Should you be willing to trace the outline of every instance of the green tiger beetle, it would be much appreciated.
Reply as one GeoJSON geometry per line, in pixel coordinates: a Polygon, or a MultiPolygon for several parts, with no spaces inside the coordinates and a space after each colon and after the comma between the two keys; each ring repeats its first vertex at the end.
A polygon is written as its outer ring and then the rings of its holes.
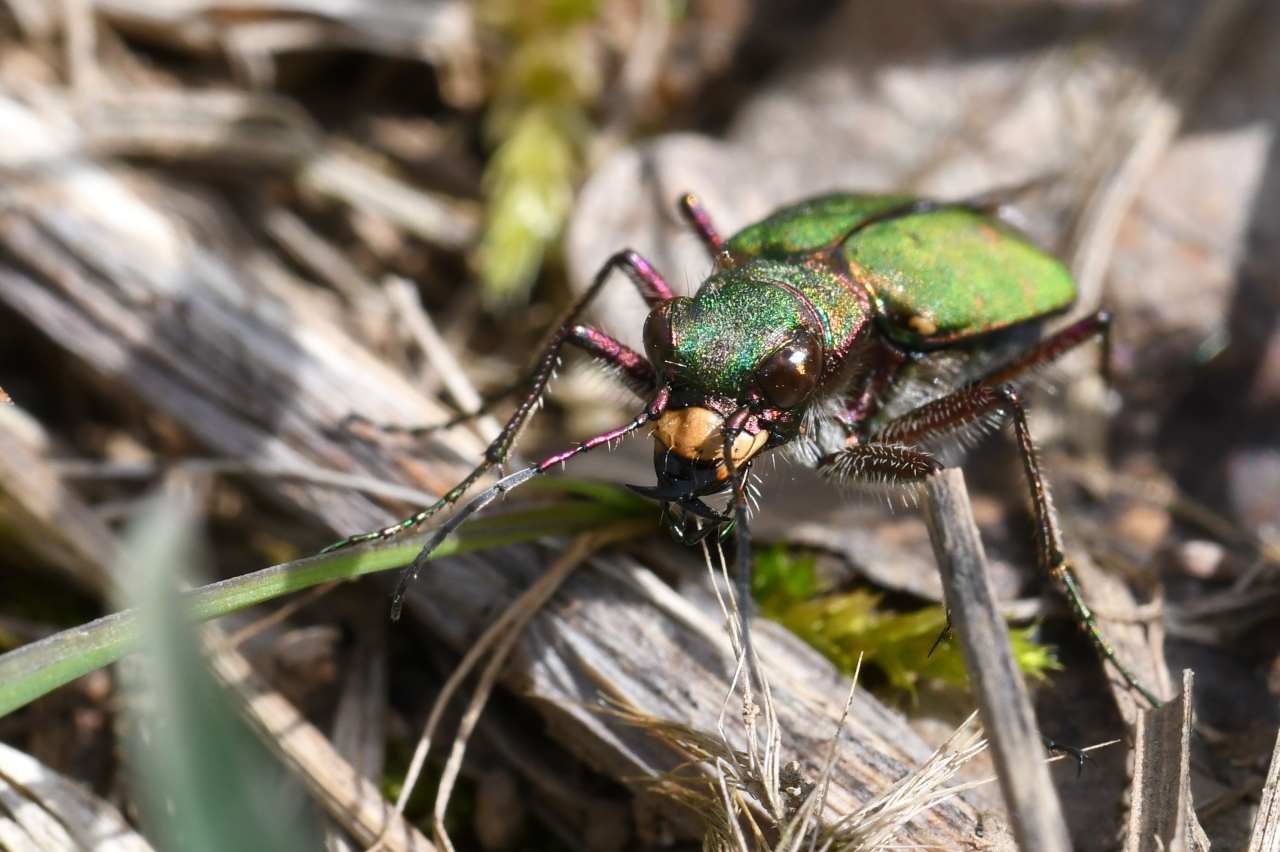
{"type": "Polygon", "coordinates": [[[1014,381],[1087,341],[1100,337],[1108,359],[1110,316],[1101,310],[1043,338],[1041,322],[1073,306],[1077,289],[1066,266],[975,203],[944,203],[901,195],[833,194],[790,205],[725,241],[693,195],[684,196],[679,207],[715,261],[711,274],[693,297],[676,296],[652,265],[632,250],[613,254],[549,337],[528,379],[527,391],[478,466],[439,501],[398,524],[341,541],[326,550],[401,535],[457,501],[487,472],[506,464],[519,434],[541,401],[566,343],[613,369],[647,404],[630,422],[500,479],[441,525],[405,573],[394,596],[393,617],[398,617],[407,586],[442,540],[493,499],[572,458],[652,425],[657,485],[630,487],[662,503],[665,524],[674,537],[692,545],[714,530],[735,529],[739,589],[749,590],[750,551],[746,494],[750,467],[766,452],[785,447],[797,461],[840,483],[919,484],[943,465],[921,447],[1010,418],[1031,494],[1039,564],[1062,586],[1076,622],[1129,685],[1155,707],[1161,703],[1117,657],[1097,626],[1064,553],[1061,533],[1014,381]],[[650,309],[644,328],[644,355],[579,320],[615,270],[625,271],[650,309]],[[726,491],[730,500],[722,512],[701,498],[726,491]]]}

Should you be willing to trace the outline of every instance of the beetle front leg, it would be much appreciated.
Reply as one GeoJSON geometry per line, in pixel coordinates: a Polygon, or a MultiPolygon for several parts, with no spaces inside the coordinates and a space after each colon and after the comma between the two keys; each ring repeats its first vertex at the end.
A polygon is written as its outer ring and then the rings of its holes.
{"type": "Polygon", "coordinates": [[[673,297],[671,289],[646,260],[630,250],[614,254],[600,271],[589,288],[568,310],[549,338],[527,380],[528,390],[499,434],[486,449],[483,460],[456,486],[434,503],[402,521],[379,530],[349,537],[324,548],[321,554],[369,541],[388,539],[419,526],[443,509],[455,503],[490,470],[505,464],[520,434],[542,400],[566,344],[574,343],[599,360],[618,369],[629,384],[643,394],[651,393],[656,383],[652,369],[643,358],[626,346],[602,333],[577,324],[581,314],[602,289],[615,269],[622,269],[629,275],[647,303],[655,304],[673,297]]]}
{"type": "Polygon", "coordinates": [[[944,465],[928,454],[899,444],[875,442],[852,444],[839,451],[828,455],[819,462],[818,470],[823,476],[842,483],[852,482],[888,485],[900,485],[919,484],[928,476],[941,470],[944,465]]]}
{"type": "Polygon", "coordinates": [[[925,405],[890,422],[872,440],[910,444],[955,430],[993,413],[1003,413],[1011,416],[1025,475],[1029,484],[1041,567],[1062,585],[1078,625],[1090,638],[1103,657],[1114,665],[1126,683],[1155,707],[1162,706],[1162,701],[1140,684],[1130,669],[1121,662],[1097,625],[1093,612],[1085,601],[1077,580],[1066,557],[1062,536],[1047,484],[1040,467],[1021,402],[1015,390],[1008,383],[994,386],[980,385],[961,390],[925,405]]]}
{"type": "Polygon", "coordinates": [[[616,371],[625,384],[640,397],[649,398],[656,390],[656,376],[652,366],[647,359],[624,344],[608,335],[587,326],[575,326],[572,330],[568,342],[587,353],[590,357],[616,371]]]}
{"type": "Polygon", "coordinates": [[[475,497],[437,529],[403,574],[393,595],[391,617],[394,622],[399,619],[408,587],[437,548],[470,517],[497,499],[532,479],[577,456],[602,445],[608,445],[637,431],[650,421],[658,419],[665,410],[669,400],[669,390],[663,387],[647,404],[644,411],[627,424],[595,436],[570,449],[547,458],[538,463],[502,477],[497,483],[475,497]]]}

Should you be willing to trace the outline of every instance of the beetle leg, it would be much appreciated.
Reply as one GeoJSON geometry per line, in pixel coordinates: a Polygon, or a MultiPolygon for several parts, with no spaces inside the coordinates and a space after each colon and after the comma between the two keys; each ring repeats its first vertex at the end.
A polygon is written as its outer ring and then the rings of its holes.
{"type": "Polygon", "coordinates": [[[674,293],[668,284],[647,260],[636,252],[628,249],[611,256],[596,276],[590,288],[578,300],[570,310],[571,315],[576,316],[602,287],[610,272],[616,268],[625,272],[637,288],[648,308],[674,297],[674,293]]]}
{"type": "Polygon", "coordinates": [[[1101,310],[1082,319],[1047,338],[1022,356],[978,381],[979,385],[994,386],[1016,380],[1027,373],[1055,360],[1077,346],[1100,337],[1102,344],[1102,374],[1108,385],[1112,383],[1111,357],[1112,341],[1112,319],[1109,311],[1101,310]]]}
{"type": "Polygon", "coordinates": [[[821,474],[836,481],[884,484],[891,485],[920,483],[929,475],[942,469],[943,465],[929,454],[895,443],[875,442],[852,444],[823,458],[819,463],[818,470],[821,474]]]}
{"type": "Polygon", "coordinates": [[[499,434],[486,449],[483,461],[458,484],[435,503],[422,509],[410,517],[382,529],[349,537],[326,547],[320,552],[325,553],[364,542],[388,539],[418,526],[443,509],[455,503],[490,470],[505,464],[521,432],[541,402],[566,344],[572,342],[599,360],[618,368],[633,388],[651,392],[656,382],[651,367],[634,351],[600,332],[578,325],[578,318],[603,288],[614,269],[624,269],[633,280],[646,302],[654,304],[673,297],[670,287],[642,257],[629,250],[614,254],[602,268],[587,291],[572,304],[546,343],[527,380],[528,390],[499,434]]]}
{"type": "Polygon", "coordinates": [[[936,400],[889,422],[873,439],[872,447],[878,441],[911,443],[959,428],[980,418],[1000,411],[1011,416],[1025,475],[1030,487],[1040,562],[1043,569],[1061,584],[1078,625],[1090,638],[1104,658],[1114,665],[1128,685],[1155,707],[1161,706],[1162,701],[1140,684],[1130,669],[1121,662],[1097,625],[1094,614],[1084,599],[1077,580],[1066,557],[1060,528],[1053,508],[1051,496],[1033,445],[1024,410],[1015,390],[1009,384],[972,386],[936,400]]]}
{"type": "Polygon", "coordinates": [[[484,398],[480,406],[473,410],[460,413],[441,423],[423,426],[405,426],[398,424],[389,424],[376,422],[358,413],[347,414],[340,426],[345,429],[354,424],[359,424],[387,434],[398,435],[405,435],[415,438],[423,437],[436,432],[448,431],[490,413],[498,403],[516,393],[524,384],[523,380],[506,387],[495,394],[484,398]]]}
{"type": "MultiPolygon", "coordinates": [[[[647,398],[653,394],[656,386],[655,374],[647,359],[615,339],[595,329],[580,325],[572,328],[565,342],[580,349],[618,374],[625,384],[639,396],[647,398]]],[[[440,424],[408,427],[396,424],[377,423],[357,413],[349,414],[343,421],[343,427],[358,423],[385,433],[420,437],[437,432],[447,431],[491,412],[497,403],[512,395],[527,383],[522,380],[485,399],[479,408],[459,414],[440,424]]]]}
{"type": "Polygon", "coordinates": [[[640,429],[650,421],[659,417],[665,409],[670,393],[663,388],[646,407],[644,411],[627,424],[591,438],[573,448],[547,458],[538,463],[503,477],[495,484],[475,497],[437,529],[403,574],[393,595],[391,617],[393,621],[398,620],[409,585],[442,542],[472,515],[515,488],[578,455],[620,439],[640,429]]]}
{"type": "Polygon", "coordinates": [[[681,198],[678,205],[681,212],[686,220],[697,233],[710,255],[715,259],[724,249],[724,242],[714,227],[705,209],[695,195],[688,193],[681,198]]]}
{"type": "Polygon", "coordinates": [[[641,398],[651,397],[656,389],[656,377],[653,367],[645,357],[609,335],[587,326],[575,326],[571,331],[567,342],[586,352],[589,356],[616,371],[624,383],[641,398]]]}

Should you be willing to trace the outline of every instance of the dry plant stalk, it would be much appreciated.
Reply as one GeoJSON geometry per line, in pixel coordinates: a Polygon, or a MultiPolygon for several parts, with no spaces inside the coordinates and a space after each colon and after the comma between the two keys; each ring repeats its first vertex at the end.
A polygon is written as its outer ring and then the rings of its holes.
{"type": "MultiPolygon", "coordinates": [[[[738,676],[725,699],[726,709],[736,688],[742,691],[744,748],[734,744],[725,728],[724,707],[716,733],[657,717],[618,702],[607,712],[681,749],[690,762],[649,782],[650,789],[693,810],[705,825],[704,849],[726,852],[816,850],[820,852],[853,852],[895,848],[898,831],[918,813],[985,781],[951,787],[943,786],[964,764],[983,751],[987,744],[974,714],[913,773],[888,787],[857,809],[828,824],[822,821],[837,752],[853,701],[858,677],[856,670],[847,700],[828,746],[825,761],[816,781],[806,777],[798,760],[783,764],[782,733],[764,668],[755,667],[760,706],[752,698],[751,668],[744,663],[742,612],[734,598],[723,553],[716,548],[722,582],[715,585],[738,664],[738,676]]],[[[716,570],[704,541],[704,554],[714,582],[716,570]]]]}
{"type": "Polygon", "coordinates": [[[385,802],[377,785],[352,768],[338,753],[324,734],[307,722],[281,694],[269,687],[244,658],[230,646],[216,628],[209,625],[203,632],[213,671],[242,704],[247,719],[259,735],[280,757],[283,763],[332,818],[360,843],[367,844],[377,841],[393,852],[435,852],[433,844],[385,802]]]}
{"type": "Polygon", "coordinates": [[[1182,689],[1177,697],[1160,708],[1143,712],[1138,717],[1137,740],[1126,852],[1206,852],[1210,844],[1196,817],[1190,786],[1190,742],[1193,722],[1192,699],[1193,672],[1184,669],[1182,689]]]}
{"type": "MultiPolygon", "coordinates": [[[[574,539],[542,577],[506,608],[499,617],[475,642],[446,682],[434,704],[416,748],[394,809],[397,815],[402,815],[420,775],[437,728],[450,702],[465,680],[487,654],[489,658],[452,742],[433,808],[435,841],[444,849],[452,851],[454,847],[444,828],[445,813],[465,755],[466,746],[502,668],[506,663],[515,642],[529,622],[577,567],[599,549],[646,531],[649,524],[632,523],[587,533],[574,539]]],[[[385,848],[380,838],[372,849],[385,848]]]]}
{"type": "Polygon", "coordinates": [[[1280,852],[1280,736],[1278,736],[1271,760],[1249,846],[1247,852],[1280,852]]]}
{"type": "Polygon", "coordinates": [[[997,605],[989,583],[985,556],[960,468],[950,468],[932,476],[925,484],[927,522],[942,576],[951,618],[970,677],[970,684],[991,739],[1003,796],[1012,817],[1012,828],[1022,848],[1038,850],[1069,850],[1071,845],[1057,794],[1041,756],[1043,752],[1026,687],[1010,644],[1007,628],[997,605]]]}

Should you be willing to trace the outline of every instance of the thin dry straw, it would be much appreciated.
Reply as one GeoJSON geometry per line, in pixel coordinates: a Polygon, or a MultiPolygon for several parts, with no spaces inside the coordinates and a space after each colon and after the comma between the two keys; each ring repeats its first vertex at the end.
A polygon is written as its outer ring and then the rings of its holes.
{"type": "Polygon", "coordinates": [[[437,728],[450,701],[487,653],[492,652],[456,734],[440,784],[434,808],[436,842],[448,851],[454,849],[443,827],[443,816],[464,757],[466,745],[499,673],[517,639],[529,622],[580,564],[592,554],[608,545],[649,531],[648,521],[638,521],[586,533],[574,539],[542,577],[507,607],[499,617],[472,646],[446,682],[434,705],[415,751],[400,794],[395,805],[395,814],[402,815],[422,770],[437,728]]]}

